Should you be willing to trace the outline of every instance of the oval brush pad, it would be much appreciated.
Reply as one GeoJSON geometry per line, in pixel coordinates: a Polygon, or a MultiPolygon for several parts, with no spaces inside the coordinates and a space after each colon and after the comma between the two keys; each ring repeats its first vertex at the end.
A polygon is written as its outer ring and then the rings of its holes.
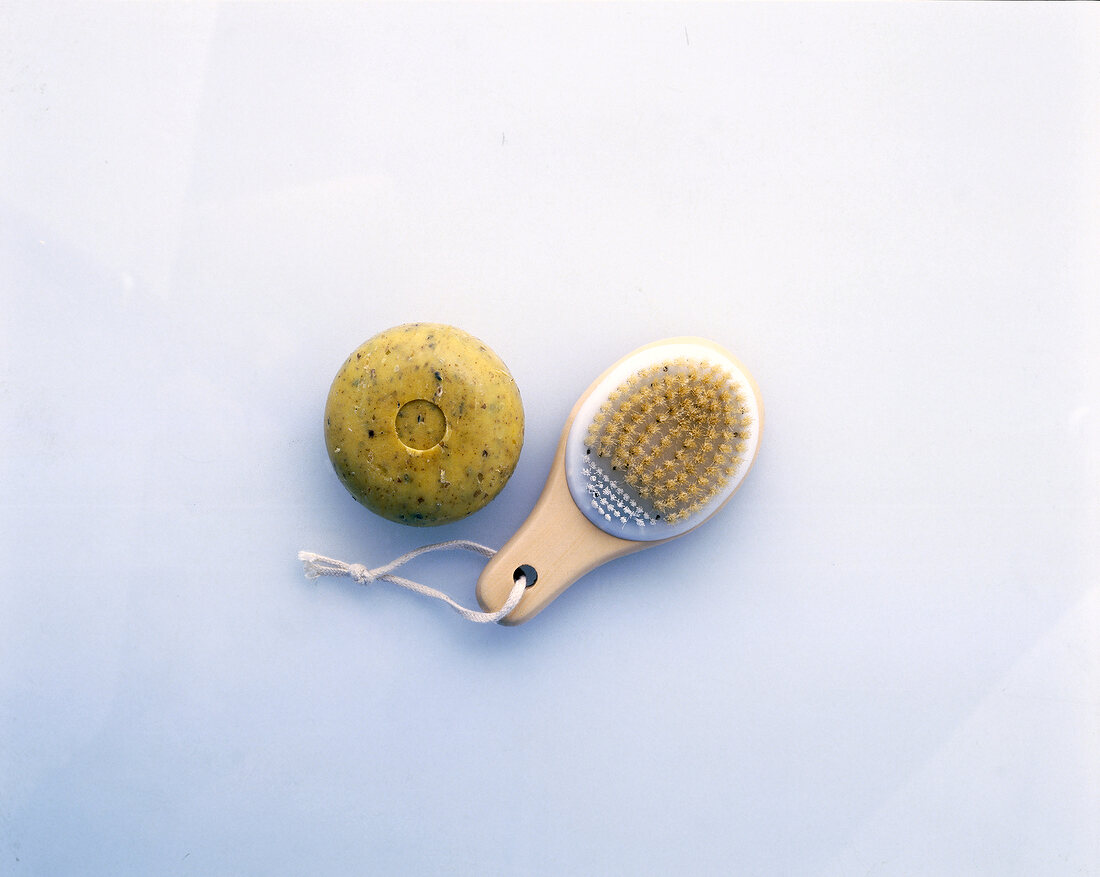
{"type": "Polygon", "coordinates": [[[523,599],[502,623],[519,624],[536,614],[580,576],[609,560],[685,534],[716,513],[739,487],[756,457],[763,420],[763,408],[757,386],[743,365],[714,343],[700,338],[674,338],[641,347],[612,366],[579,398],[564,428],[545,488],[529,518],[489,563],[478,581],[478,599],[486,609],[500,608],[521,571],[530,583],[523,599]]]}
{"type": "Polygon", "coordinates": [[[568,432],[564,463],[571,496],[589,520],[604,531],[628,540],[658,541],[679,535],[698,525],[729,498],[744,478],[758,446],[760,406],[753,382],[730,356],[702,342],[661,343],[644,349],[623,360],[606,375],[582,403],[568,432]]]}

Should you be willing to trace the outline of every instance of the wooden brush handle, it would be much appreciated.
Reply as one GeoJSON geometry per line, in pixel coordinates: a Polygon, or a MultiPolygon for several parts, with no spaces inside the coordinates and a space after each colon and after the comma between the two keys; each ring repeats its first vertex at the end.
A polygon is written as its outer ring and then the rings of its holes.
{"type": "Polygon", "coordinates": [[[533,617],[581,576],[607,561],[659,543],[624,540],[608,534],[591,524],[575,505],[567,484],[564,463],[565,446],[572,419],[571,415],[561,437],[545,487],[532,513],[514,535],[486,565],[477,583],[477,599],[486,611],[495,611],[503,605],[514,583],[515,571],[525,564],[537,572],[537,581],[528,588],[517,606],[501,623],[515,626],[533,617]]]}

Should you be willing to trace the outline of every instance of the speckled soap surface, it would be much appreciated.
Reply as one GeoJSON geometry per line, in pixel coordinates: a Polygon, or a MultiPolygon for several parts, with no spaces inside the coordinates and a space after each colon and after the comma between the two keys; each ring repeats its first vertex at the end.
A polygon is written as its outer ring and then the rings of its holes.
{"type": "Polygon", "coordinates": [[[455,327],[431,323],[412,323],[389,329],[369,339],[348,357],[332,383],[325,411],[325,436],[330,458],[341,481],[358,501],[386,519],[418,526],[430,526],[456,521],[483,507],[500,492],[516,467],[523,441],[524,417],[519,390],[503,361],[484,342],[455,327]]]}

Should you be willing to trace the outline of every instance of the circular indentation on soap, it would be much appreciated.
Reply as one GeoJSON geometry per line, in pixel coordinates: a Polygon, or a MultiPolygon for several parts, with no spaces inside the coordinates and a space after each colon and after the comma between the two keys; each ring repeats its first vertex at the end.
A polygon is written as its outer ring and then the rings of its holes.
{"type": "Polygon", "coordinates": [[[447,420],[442,410],[431,401],[424,399],[414,399],[401,406],[395,417],[395,432],[401,443],[411,450],[424,451],[437,446],[445,436],[447,428],[447,420]]]}

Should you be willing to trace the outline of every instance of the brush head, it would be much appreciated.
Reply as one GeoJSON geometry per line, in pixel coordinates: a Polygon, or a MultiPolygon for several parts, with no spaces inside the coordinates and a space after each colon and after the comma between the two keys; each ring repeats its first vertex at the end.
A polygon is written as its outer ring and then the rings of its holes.
{"type": "Polygon", "coordinates": [[[566,478],[573,500],[590,522],[613,536],[634,541],[657,541],[680,535],[706,520],[728,500],[740,485],[756,455],[763,412],[755,382],[733,357],[703,339],[675,339],[646,346],[614,365],[582,399],[569,432],[565,452],[566,478]]]}

